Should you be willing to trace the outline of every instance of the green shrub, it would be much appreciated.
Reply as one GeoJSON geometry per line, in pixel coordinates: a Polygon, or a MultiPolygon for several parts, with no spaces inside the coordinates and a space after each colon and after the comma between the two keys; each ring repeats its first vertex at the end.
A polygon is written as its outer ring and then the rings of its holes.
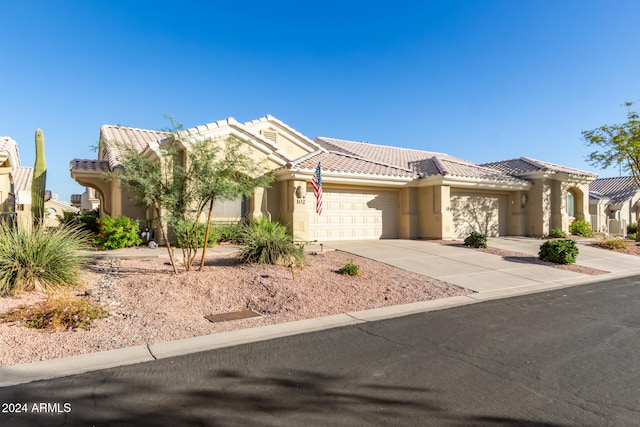
{"type": "Polygon", "coordinates": [[[487,235],[474,231],[464,240],[464,245],[469,246],[476,248],[487,248],[487,235]]]}
{"type": "Polygon", "coordinates": [[[90,243],[86,233],[77,227],[65,226],[49,229],[42,226],[35,226],[27,230],[23,228],[11,228],[7,223],[0,223],[0,295],[13,295],[22,291],[38,290],[47,292],[73,285],[77,283],[79,273],[84,261],[78,250],[90,243]]]}
{"type": "Polygon", "coordinates": [[[579,251],[575,242],[571,240],[549,240],[542,244],[539,251],[539,257],[541,260],[560,264],[574,264],[579,251]]]}
{"type": "Polygon", "coordinates": [[[93,211],[83,212],[85,213],[64,212],[62,216],[58,216],[60,223],[68,225],[77,226],[93,234],[99,234],[99,215],[98,211],[94,210],[93,211]]]}
{"type": "Polygon", "coordinates": [[[630,234],[626,237],[630,240],[635,241],[637,240],[637,233],[631,233],[633,234],[630,234]]]}
{"type": "Polygon", "coordinates": [[[608,239],[604,239],[597,243],[600,246],[609,249],[613,250],[616,249],[624,249],[628,246],[625,240],[620,238],[610,238],[608,239]]]}
{"type": "Polygon", "coordinates": [[[567,237],[567,233],[562,230],[563,229],[557,228],[555,228],[550,231],[549,236],[552,238],[565,238],[567,237]]]}
{"type": "Polygon", "coordinates": [[[359,265],[356,264],[355,265],[351,259],[347,264],[338,270],[337,269],[337,273],[344,275],[356,276],[360,276],[360,272],[359,265]]]}
{"type": "Polygon", "coordinates": [[[108,312],[101,306],[90,299],[77,297],[73,298],[67,297],[57,297],[29,306],[22,305],[15,309],[7,313],[0,315],[0,319],[6,322],[11,322],[18,321],[25,326],[29,328],[51,330],[70,330],[83,329],[88,330],[96,319],[104,318],[108,316],[108,312]]]}
{"type": "Polygon", "coordinates": [[[571,234],[578,236],[587,237],[592,237],[593,233],[590,224],[584,220],[576,220],[571,223],[570,230],[571,234]]]}
{"type": "Polygon", "coordinates": [[[243,246],[238,253],[236,257],[237,261],[241,263],[275,264],[288,265],[305,265],[305,257],[303,248],[293,243],[292,237],[288,235],[285,227],[279,223],[270,221],[266,216],[243,226],[239,236],[243,246]]]}
{"type": "Polygon", "coordinates": [[[633,234],[637,233],[638,227],[638,223],[636,222],[632,222],[634,223],[630,223],[627,227],[627,233],[629,234],[633,234]]]}
{"type": "Polygon", "coordinates": [[[240,236],[242,228],[242,222],[236,222],[238,223],[221,224],[217,224],[215,227],[218,232],[220,236],[219,241],[222,242],[227,242],[236,244],[240,242],[240,236]]]}
{"type": "MultiPolygon", "coordinates": [[[[187,236],[187,230],[192,234],[194,233],[193,224],[185,221],[180,223],[176,229],[176,233],[177,245],[179,248],[183,248],[187,247],[188,241],[191,239],[195,239],[195,236],[187,236]]],[[[207,247],[215,246],[220,240],[220,230],[212,225],[210,229],[207,243],[207,247]]],[[[197,247],[201,249],[204,245],[204,240],[206,232],[206,224],[200,223],[195,226],[195,230],[197,233],[197,247]]]]}
{"type": "Polygon", "coordinates": [[[138,221],[131,221],[129,218],[122,215],[114,219],[110,217],[104,217],[99,220],[99,232],[97,236],[94,240],[94,243],[99,245],[108,250],[125,248],[140,245],[142,241],[139,235],[138,221]]]}

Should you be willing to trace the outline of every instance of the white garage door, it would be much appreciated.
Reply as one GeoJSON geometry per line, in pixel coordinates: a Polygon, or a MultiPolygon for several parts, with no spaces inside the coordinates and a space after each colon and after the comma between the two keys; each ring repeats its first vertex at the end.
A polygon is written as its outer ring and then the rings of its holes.
{"type": "Polygon", "coordinates": [[[323,188],[323,212],[319,217],[315,212],[315,197],[312,192],[307,193],[307,207],[310,217],[310,232],[311,238],[319,241],[332,240],[366,239],[397,238],[397,192],[389,191],[371,191],[367,190],[355,191],[333,190],[329,188],[323,188]]]}
{"type": "Polygon", "coordinates": [[[507,200],[506,195],[487,194],[468,192],[451,191],[451,208],[455,230],[454,233],[456,238],[465,238],[473,231],[477,231],[492,237],[507,234],[507,200]]]}

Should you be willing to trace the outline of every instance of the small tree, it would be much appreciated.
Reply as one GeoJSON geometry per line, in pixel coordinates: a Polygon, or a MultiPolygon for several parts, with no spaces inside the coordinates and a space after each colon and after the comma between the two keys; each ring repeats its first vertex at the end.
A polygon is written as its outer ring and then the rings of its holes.
{"type": "MultiPolygon", "coordinates": [[[[173,130],[166,140],[161,143],[154,152],[147,150],[141,153],[133,147],[118,145],[122,152],[122,168],[111,176],[120,180],[124,188],[128,189],[133,195],[137,204],[143,207],[153,209],[161,229],[174,271],[177,272],[173,252],[165,231],[167,224],[185,231],[182,237],[183,264],[186,270],[190,270],[196,255],[199,244],[198,231],[201,215],[207,204],[210,204],[204,242],[208,239],[209,230],[214,202],[222,200],[237,200],[251,195],[257,186],[267,187],[273,179],[269,176],[262,175],[262,168],[250,155],[242,150],[243,141],[234,137],[228,138],[224,147],[210,139],[198,140],[182,131],[182,127],[172,120],[173,130]],[[166,219],[162,212],[167,212],[166,219]]],[[[204,250],[199,268],[203,266],[205,254],[204,250]]]]}
{"type": "Polygon", "coordinates": [[[619,165],[626,171],[632,175],[634,184],[640,188],[640,117],[636,111],[631,110],[632,102],[626,102],[624,105],[628,108],[627,119],[626,123],[611,125],[604,125],[595,129],[582,132],[582,136],[589,146],[597,146],[600,150],[593,151],[587,158],[588,162],[592,165],[605,169],[613,165],[619,165]]]}
{"type": "Polygon", "coordinates": [[[196,183],[196,189],[198,201],[203,203],[202,208],[208,203],[208,210],[203,250],[200,263],[200,270],[203,270],[206,253],[206,245],[210,231],[214,202],[219,201],[232,201],[252,196],[257,186],[267,188],[274,178],[270,175],[262,174],[261,168],[249,154],[242,151],[243,141],[236,137],[230,136],[226,141],[225,147],[220,158],[212,163],[206,163],[202,165],[207,172],[202,174],[212,179],[198,179],[196,183]],[[256,173],[260,175],[254,178],[256,173]]]}
{"type": "Polygon", "coordinates": [[[172,210],[176,203],[175,196],[181,186],[182,177],[164,171],[172,171],[178,159],[177,151],[174,141],[170,139],[165,144],[161,144],[154,156],[155,158],[149,156],[153,153],[141,153],[133,147],[114,141],[101,141],[100,144],[114,144],[121,152],[122,157],[121,166],[109,175],[109,179],[118,179],[124,188],[130,191],[134,202],[138,205],[154,212],[166,246],[174,273],[177,273],[176,263],[166,231],[167,222],[164,216],[165,211],[172,210]]]}

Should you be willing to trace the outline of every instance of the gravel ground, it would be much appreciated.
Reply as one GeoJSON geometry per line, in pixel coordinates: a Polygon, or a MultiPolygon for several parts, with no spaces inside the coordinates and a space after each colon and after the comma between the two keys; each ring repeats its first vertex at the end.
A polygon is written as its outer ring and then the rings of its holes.
{"type": "MultiPolygon", "coordinates": [[[[4,366],[159,342],[348,312],[467,294],[471,291],[440,281],[339,251],[307,256],[310,265],[295,271],[295,278],[289,269],[275,266],[233,265],[232,255],[211,255],[204,270],[173,274],[165,259],[98,260],[87,266],[83,276],[84,287],[74,291],[80,294],[86,292],[110,311],[111,317],[97,320],[91,330],[43,332],[25,328],[18,323],[0,323],[0,366],[4,366]],[[250,309],[262,315],[254,318],[214,323],[204,319],[207,315],[231,312],[250,309]],[[344,276],[334,272],[351,260],[360,266],[361,276],[344,276]]],[[[40,294],[27,294],[17,298],[0,298],[0,314],[23,304],[30,305],[46,297],[40,294]]]]}
{"type": "MultiPolygon", "coordinates": [[[[0,367],[137,345],[145,345],[159,342],[348,312],[467,294],[471,291],[434,279],[409,272],[378,262],[339,251],[308,256],[309,266],[296,270],[293,278],[290,270],[282,267],[249,265],[245,266],[233,265],[232,255],[210,255],[204,272],[191,271],[174,275],[163,258],[127,260],[98,260],[88,265],[83,274],[83,285],[75,293],[87,293],[109,310],[112,316],[97,321],[91,330],[45,332],[28,329],[17,323],[0,323],[0,367]],[[205,316],[225,313],[250,309],[262,315],[254,318],[213,323],[206,320],[205,316]],[[363,275],[356,277],[338,275],[335,271],[350,261],[359,265],[363,275]]],[[[606,272],[576,265],[562,266],[543,262],[529,255],[490,248],[483,250],[500,256],[517,257],[526,262],[546,264],[552,267],[593,275],[606,272]]],[[[21,305],[30,305],[47,298],[44,294],[31,293],[15,298],[0,298],[0,314],[21,305]]],[[[618,251],[640,256],[640,247],[634,242],[628,242],[627,249],[618,251]]],[[[448,244],[461,244],[457,242],[440,242],[448,244]]]]}

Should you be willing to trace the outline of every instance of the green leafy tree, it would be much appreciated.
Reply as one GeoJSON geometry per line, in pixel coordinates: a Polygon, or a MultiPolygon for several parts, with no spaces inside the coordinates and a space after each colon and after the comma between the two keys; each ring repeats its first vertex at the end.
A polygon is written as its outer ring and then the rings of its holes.
{"type": "Polygon", "coordinates": [[[640,187],[640,117],[637,112],[631,109],[633,102],[626,102],[624,105],[628,108],[627,119],[625,123],[610,125],[604,125],[592,130],[583,131],[582,135],[588,146],[594,146],[599,149],[588,154],[587,160],[591,165],[605,169],[613,165],[617,165],[627,172],[630,173],[636,186],[640,187]]]}
{"type": "Polygon", "coordinates": [[[640,117],[636,111],[631,110],[632,102],[626,102],[625,106],[629,109],[626,122],[621,124],[608,125],[604,125],[592,130],[581,132],[588,146],[595,146],[599,149],[590,153],[587,159],[591,165],[605,169],[613,165],[619,165],[633,176],[636,185],[640,186],[640,117]]]}
{"type": "MultiPolygon", "coordinates": [[[[220,155],[214,162],[202,163],[201,176],[206,176],[210,179],[198,179],[196,183],[196,197],[202,208],[208,203],[208,209],[204,242],[208,241],[211,227],[213,208],[215,201],[230,201],[239,200],[252,196],[257,186],[267,188],[274,178],[270,175],[262,174],[262,168],[249,154],[243,151],[243,141],[236,137],[230,136],[226,141],[225,147],[221,150],[220,155]],[[260,176],[254,177],[257,171],[260,176]]],[[[203,270],[206,253],[206,245],[204,245],[200,262],[200,270],[203,270]]]]}
{"type": "MultiPolygon", "coordinates": [[[[208,241],[213,205],[216,201],[236,200],[251,196],[256,187],[269,185],[272,179],[244,148],[246,146],[240,138],[229,137],[224,144],[208,139],[198,139],[184,132],[181,125],[172,120],[172,128],[167,139],[157,146],[154,150],[148,149],[141,153],[134,148],[120,144],[123,168],[114,173],[113,177],[119,179],[124,187],[132,193],[137,204],[143,207],[153,209],[161,228],[174,271],[177,271],[172,249],[165,230],[168,225],[181,230],[181,248],[183,252],[183,264],[186,270],[190,270],[197,253],[200,239],[198,235],[202,214],[208,204],[209,208],[204,242],[208,241]]],[[[203,249],[200,267],[203,267],[206,244],[203,249]]]]}
{"type": "Polygon", "coordinates": [[[133,200],[137,205],[153,211],[158,222],[159,227],[168,252],[174,273],[177,273],[176,261],[167,234],[167,221],[164,212],[173,210],[176,203],[176,194],[180,189],[183,177],[179,174],[165,173],[173,170],[175,165],[178,161],[178,153],[173,140],[169,139],[165,144],[161,144],[156,150],[146,150],[141,153],[134,148],[116,141],[101,141],[100,144],[112,144],[121,152],[121,166],[109,174],[109,178],[119,180],[123,188],[129,190],[133,200]]]}

